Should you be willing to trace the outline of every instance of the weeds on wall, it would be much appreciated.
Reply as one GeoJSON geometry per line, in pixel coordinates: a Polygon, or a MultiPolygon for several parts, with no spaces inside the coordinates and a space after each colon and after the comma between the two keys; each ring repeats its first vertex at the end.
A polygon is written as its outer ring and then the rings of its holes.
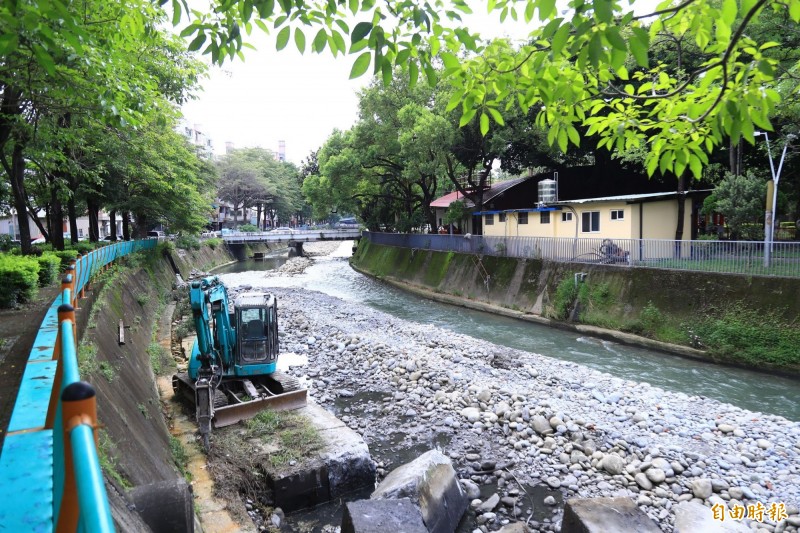
{"type": "Polygon", "coordinates": [[[106,430],[101,428],[98,435],[99,444],[98,451],[99,460],[102,471],[110,478],[115,481],[116,485],[125,490],[132,488],[131,482],[124,477],[120,471],[118,461],[113,452],[116,446],[111,439],[106,430]]]}
{"type": "Polygon", "coordinates": [[[548,313],[549,317],[559,320],[567,320],[578,296],[578,289],[572,277],[567,276],[558,284],[555,295],[552,302],[552,307],[548,313]]]}
{"type": "Polygon", "coordinates": [[[181,475],[190,483],[192,480],[192,475],[188,468],[189,458],[180,440],[176,437],[171,435],[169,438],[169,447],[173,461],[181,475]]]}
{"type": "Polygon", "coordinates": [[[699,320],[687,328],[689,332],[700,346],[706,348],[711,355],[734,361],[743,362],[756,367],[762,364],[778,366],[800,365],[800,326],[795,322],[789,322],[776,312],[766,312],[749,309],[743,305],[738,304],[722,310],[718,310],[699,320]]]}

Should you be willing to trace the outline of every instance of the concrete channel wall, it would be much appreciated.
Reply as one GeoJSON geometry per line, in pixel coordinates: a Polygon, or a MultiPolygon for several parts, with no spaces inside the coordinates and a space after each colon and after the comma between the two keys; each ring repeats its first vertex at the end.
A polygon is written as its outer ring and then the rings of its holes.
{"type": "MultiPolygon", "coordinates": [[[[141,268],[129,268],[102,287],[96,286],[81,306],[79,313],[79,331],[83,332],[84,353],[93,358],[89,375],[83,377],[95,386],[97,393],[98,417],[102,425],[101,448],[109,463],[104,466],[112,513],[120,531],[179,531],[191,528],[193,513],[191,490],[175,465],[170,446],[170,434],[163,417],[153,368],[165,370],[172,364],[169,350],[159,350],[154,333],[158,328],[157,320],[168,329],[173,306],[172,289],[176,278],[168,256],[150,257],[141,268]],[[125,344],[119,344],[119,321],[124,325],[125,344]],[[165,506],[171,511],[165,514],[155,503],[165,506]]],[[[171,254],[176,266],[187,279],[193,268],[204,269],[233,260],[224,245],[215,249],[205,246],[198,250],[177,250],[171,254]]]]}
{"type": "Polygon", "coordinates": [[[350,263],[360,271],[438,300],[615,339],[622,342],[704,358],[703,351],[692,348],[690,336],[686,334],[684,344],[667,344],[624,332],[635,332],[646,313],[655,310],[664,321],[678,328],[683,324],[690,324],[718,310],[738,307],[762,313],[776,313],[792,324],[800,317],[800,279],[761,277],[642,268],[632,269],[611,265],[562,263],[538,260],[464,254],[378,245],[362,239],[350,263]],[[602,307],[572,310],[570,316],[559,316],[559,288],[565,281],[576,285],[585,284],[589,291],[602,291],[602,307]]]}

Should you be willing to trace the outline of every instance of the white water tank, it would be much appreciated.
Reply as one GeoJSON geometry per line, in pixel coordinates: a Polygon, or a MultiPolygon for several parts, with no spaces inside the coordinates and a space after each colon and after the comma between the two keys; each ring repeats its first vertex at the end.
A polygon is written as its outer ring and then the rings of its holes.
{"type": "Polygon", "coordinates": [[[557,202],[558,201],[557,194],[557,181],[553,179],[544,179],[538,183],[538,201],[545,204],[557,202]]]}

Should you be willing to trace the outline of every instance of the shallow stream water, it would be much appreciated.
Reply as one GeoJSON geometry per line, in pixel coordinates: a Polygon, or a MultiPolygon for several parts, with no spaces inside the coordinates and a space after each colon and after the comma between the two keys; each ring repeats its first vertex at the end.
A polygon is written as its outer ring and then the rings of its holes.
{"type": "Polygon", "coordinates": [[[318,291],[352,302],[365,305],[413,322],[431,324],[484,341],[578,363],[623,379],[644,382],[669,390],[707,397],[753,411],[780,415],[795,421],[800,421],[800,380],[731,367],[707,363],[650,350],[629,346],[514,319],[435,302],[407,293],[354,271],[348,264],[352,243],[344,242],[335,255],[316,258],[315,264],[298,276],[264,278],[263,271],[276,268],[282,260],[273,258],[268,261],[247,261],[229,265],[217,271],[236,285],[251,283],[260,285],[303,288],[318,291]]]}

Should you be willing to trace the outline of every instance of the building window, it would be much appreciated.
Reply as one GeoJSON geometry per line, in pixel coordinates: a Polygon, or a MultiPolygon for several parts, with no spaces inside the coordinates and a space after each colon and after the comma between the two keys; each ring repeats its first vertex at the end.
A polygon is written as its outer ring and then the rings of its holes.
{"type": "Polygon", "coordinates": [[[79,228],[78,231],[78,236],[83,238],[84,234],[83,228],[79,228]]]}
{"type": "Polygon", "coordinates": [[[624,220],[624,211],[623,209],[620,209],[616,210],[611,210],[611,220],[624,220]]]}
{"type": "Polygon", "coordinates": [[[548,211],[544,211],[540,212],[540,224],[550,224],[550,212],[548,211]]]}
{"type": "Polygon", "coordinates": [[[600,211],[592,211],[590,212],[582,212],[582,220],[581,231],[585,233],[594,232],[600,232],[600,211]]]}
{"type": "Polygon", "coordinates": [[[486,214],[485,216],[484,214],[484,219],[485,225],[493,225],[494,223],[494,218],[493,214],[486,214]]]}
{"type": "Polygon", "coordinates": [[[520,212],[518,216],[518,224],[528,224],[528,213],[526,212],[520,212]]]}
{"type": "Polygon", "coordinates": [[[562,212],[562,222],[571,222],[572,220],[572,213],[570,212],[562,212]]]}
{"type": "Polygon", "coordinates": [[[498,218],[499,218],[499,222],[503,223],[506,222],[506,213],[499,213],[498,218]]]}

